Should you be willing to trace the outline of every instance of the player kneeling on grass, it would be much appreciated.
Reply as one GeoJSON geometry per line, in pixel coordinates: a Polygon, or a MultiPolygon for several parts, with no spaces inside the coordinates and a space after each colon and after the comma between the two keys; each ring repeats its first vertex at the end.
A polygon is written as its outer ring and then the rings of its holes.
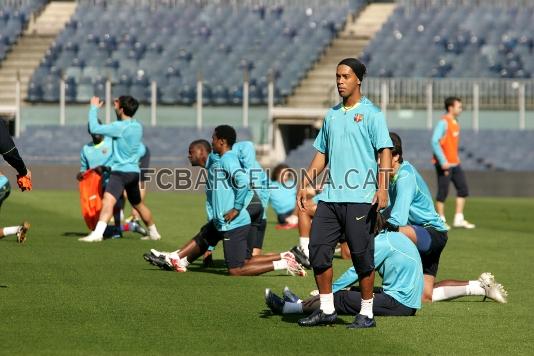
{"type": "Polygon", "coordinates": [[[230,275],[239,276],[257,275],[275,270],[285,270],[294,275],[305,275],[304,269],[295,260],[293,254],[288,252],[280,254],[257,256],[251,256],[251,251],[247,242],[250,225],[250,218],[247,211],[244,207],[248,191],[248,178],[241,166],[236,154],[231,149],[236,140],[236,132],[231,126],[222,125],[215,128],[212,139],[213,153],[208,142],[203,140],[193,142],[189,148],[189,159],[192,165],[207,168],[208,181],[206,186],[207,208],[209,222],[203,226],[197,235],[182,248],[171,253],[163,253],[156,251],[143,255],[147,261],[162,268],[171,264],[173,269],[179,272],[186,272],[189,264],[199,258],[208,250],[209,246],[214,246],[223,239],[223,248],[225,261],[230,275]]]}
{"type": "MultiPolygon", "coordinates": [[[[0,120],[0,153],[6,162],[14,168],[17,172],[17,183],[22,192],[32,190],[31,172],[26,167],[9,133],[9,131],[4,120],[0,120]]],[[[21,225],[8,227],[0,228],[0,239],[12,235],[16,235],[19,243],[25,242],[26,234],[31,225],[28,222],[24,221],[21,225]]],[[[9,197],[11,190],[8,178],[0,172],[0,207],[5,200],[9,197]]]]}
{"type": "Polygon", "coordinates": [[[129,200],[132,205],[140,214],[149,231],[149,238],[156,241],[161,238],[155,226],[151,212],[142,201],[139,186],[139,148],[142,141],[143,129],[140,123],[132,118],[139,106],[138,101],[130,96],[122,96],[114,101],[115,110],[117,117],[117,121],[107,125],[98,124],[98,109],[102,107],[103,103],[98,97],[93,97],[90,102],[89,121],[89,127],[91,134],[98,134],[112,138],[113,152],[111,163],[111,172],[104,196],[102,210],[96,228],[87,236],[78,240],[85,242],[98,242],[103,240],[103,235],[109,221],[113,214],[113,208],[125,190],[129,200]]]}
{"type": "MultiPolygon", "coordinates": [[[[380,316],[413,316],[421,306],[421,296],[423,289],[423,276],[421,262],[418,251],[414,245],[407,237],[400,233],[384,231],[375,236],[374,262],[376,270],[382,278],[382,290],[374,295],[373,314],[380,316]]],[[[362,296],[359,291],[343,289],[348,285],[354,283],[359,279],[356,270],[352,267],[333,283],[334,303],[335,312],[325,319],[325,315],[320,308],[320,301],[318,295],[302,301],[286,288],[284,292],[284,299],[277,296],[268,288],[265,294],[266,304],[274,313],[281,314],[297,313],[312,315],[298,321],[299,325],[304,326],[326,325],[334,323],[337,318],[337,313],[351,315],[360,313],[362,296]]],[[[358,327],[357,323],[348,324],[348,328],[358,327]]],[[[378,216],[376,220],[382,220],[378,216]]],[[[381,224],[377,221],[379,228],[381,224]]]]}
{"type": "MultiPolygon", "coordinates": [[[[100,212],[96,207],[101,205],[102,194],[108,182],[110,173],[110,168],[106,165],[111,164],[112,154],[112,138],[100,135],[88,133],[91,135],[92,141],[82,147],[80,154],[80,171],[76,177],[80,184],[80,190],[82,201],[82,209],[88,227],[92,230],[96,227],[100,212]],[[96,200],[100,200],[99,205],[96,200]]],[[[125,199],[121,196],[114,207],[113,212],[115,224],[107,226],[103,234],[104,237],[121,238],[123,231],[131,231],[136,232],[144,236],[148,233],[136,221],[121,225],[120,220],[121,211],[125,199]]]]}

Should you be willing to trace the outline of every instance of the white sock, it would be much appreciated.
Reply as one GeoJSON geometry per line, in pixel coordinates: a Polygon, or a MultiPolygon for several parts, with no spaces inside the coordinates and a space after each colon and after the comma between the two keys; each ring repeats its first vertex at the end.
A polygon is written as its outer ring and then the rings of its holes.
{"type": "Polygon", "coordinates": [[[283,270],[288,268],[288,263],[286,259],[282,259],[280,260],[271,262],[273,263],[274,270],[283,270]]]}
{"type": "Polygon", "coordinates": [[[330,294],[319,294],[320,300],[320,309],[326,314],[331,314],[335,312],[334,302],[333,293],[328,293],[330,294]]]}
{"type": "Polygon", "coordinates": [[[289,224],[294,225],[298,224],[298,216],[294,215],[292,215],[286,218],[286,223],[289,224]]]}
{"type": "Polygon", "coordinates": [[[190,263],[189,262],[187,259],[187,257],[182,257],[184,258],[180,259],[180,266],[183,267],[187,268],[190,263]]]}
{"type": "Polygon", "coordinates": [[[366,300],[362,299],[361,302],[361,307],[360,314],[367,316],[369,318],[373,318],[373,298],[366,300]]]}
{"type": "Polygon", "coordinates": [[[95,230],[91,233],[98,236],[103,236],[104,232],[107,227],[107,223],[104,221],[98,221],[95,230]]]}
{"type": "Polygon", "coordinates": [[[486,295],[485,290],[481,285],[481,283],[477,280],[473,281],[469,281],[469,283],[466,287],[467,293],[467,295],[484,296],[486,295]]]}
{"type": "Polygon", "coordinates": [[[282,313],[285,314],[299,314],[303,313],[303,310],[302,303],[298,303],[286,302],[284,304],[282,313]]]}
{"type": "Polygon", "coordinates": [[[464,215],[461,213],[456,213],[454,217],[454,222],[456,223],[460,223],[464,221],[464,215]]]}
{"type": "Polygon", "coordinates": [[[444,222],[446,222],[446,217],[442,215],[440,215],[440,219],[444,222]]]}
{"type": "Polygon", "coordinates": [[[158,232],[155,224],[150,225],[152,226],[148,226],[149,234],[151,236],[160,236],[158,232]]]}
{"type": "Polygon", "coordinates": [[[444,286],[442,287],[438,287],[433,289],[432,302],[436,302],[446,300],[452,299],[468,295],[467,286],[444,286]]]}
{"type": "Polygon", "coordinates": [[[305,237],[301,236],[299,239],[299,244],[305,254],[309,257],[309,237],[305,237]]]}
{"type": "Polygon", "coordinates": [[[14,226],[10,227],[7,227],[3,228],[3,234],[4,236],[15,235],[17,233],[20,226],[14,226]]]}

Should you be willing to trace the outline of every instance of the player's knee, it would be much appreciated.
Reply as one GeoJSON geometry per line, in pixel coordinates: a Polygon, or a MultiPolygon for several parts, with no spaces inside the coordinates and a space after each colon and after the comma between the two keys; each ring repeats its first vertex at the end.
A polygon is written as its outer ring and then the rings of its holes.
{"type": "Polygon", "coordinates": [[[431,292],[430,293],[428,292],[423,292],[422,298],[422,302],[427,303],[431,303],[432,301],[432,296],[433,296],[431,292]]]}
{"type": "Polygon", "coordinates": [[[327,245],[316,245],[310,243],[309,249],[310,253],[310,263],[314,269],[329,269],[332,265],[333,251],[331,247],[327,245]]]}
{"type": "Polygon", "coordinates": [[[241,276],[245,275],[242,267],[235,267],[233,268],[228,268],[228,274],[231,276],[241,276]]]}
{"type": "Polygon", "coordinates": [[[463,187],[457,191],[457,196],[460,198],[465,198],[469,196],[469,192],[467,188],[468,187],[463,187]]]}
{"type": "Polygon", "coordinates": [[[371,274],[374,270],[374,251],[366,251],[361,253],[352,253],[352,259],[354,266],[356,272],[360,278],[371,274]]]}

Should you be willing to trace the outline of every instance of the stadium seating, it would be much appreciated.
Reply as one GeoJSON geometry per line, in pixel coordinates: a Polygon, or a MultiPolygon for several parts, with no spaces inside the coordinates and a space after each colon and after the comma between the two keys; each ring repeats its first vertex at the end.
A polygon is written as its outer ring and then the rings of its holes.
{"type": "MultiPolygon", "coordinates": [[[[530,130],[523,131],[515,130],[482,130],[478,132],[467,130],[462,130],[461,138],[460,157],[462,161],[462,165],[466,170],[485,171],[497,170],[504,171],[534,171],[534,151],[529,147],[534,140],[534,131],[530,130]],[[492,143],[489,147],[487,142],[492,143]]],[[[400,135],[403,142],[403,156],[417,168],[425,170],[432,169],[431,132],[426,130],[414,130],[400,129],[394,131],[400,135]]],[[[297,168],[307,167],[316,151],[313,147],[314,140],[305,140],[302,145],[289,153],[286,163],[292,167],[297,168]]]]}
{"type": "Polygon", "coordinates": [[[364,51],[363,59],[368,65],[368,72],[371,76],[390,77],[511,78],[531,78],[534,74],[534,2],[515,3],[511,2],[503,2],[497,5],[479,2],[479,5],[460,3],[433,2],[431,6],[413,1],[398,7],[388,21],[364,51]]]}
{"type": "Polygon", "coordinates": [[[81,1],[74,16],[49,50],[32,77],[29,89],[29,101],[57,101],[54,93],[61,72],[70,80],[68,101],[85,102],[91,91],[100,93],[102,81],[109,77],[113,83],[113,95],[131,94],[146,103],[150,98],[150,81],[155,80],[158,84],[158,98],[161,103],[191,105],[196,99],[196,78],[200,72],[204,80],[203,100],[206,105],[239,105],[242,101],[242,85],[245,68],[250,72],[250,104],[265,104],[267,99],[267,83],[270,72],[275,76],[275,98],[278,103],[293,90],[343,25],[348,13],[363,4],[363,0],[348,2],[324,1],[309,5],[305,2],[284,0],[268,6],[254,5],[250,2],[237,2],[233,5],[216,2],[203,3],[194,1],[170,6],[164,1],[151,2],[150,6],[125,6],[123,2],[107,1],[81,1]]]}
{"type": "MultiPolygon", "coordinates": [[[[20,152],[25,161],[43,164],[77,164],[80,160],[80,151],[83,144],[90,142],[91,138],[87,131],[87,126],[67,126],[63,127],[55,125],[28,126],[16,142],[20,152]]],[[[189,143],[196,139],[207,139],[210,143],[213,128],[205,128],[198,130],[193,127],[144,127],[144,142],[149,148],[151,152],[151,162],[157,165],[168,164],[172,167],[186,167],[190,165],[187,159],[189,143]]],[[[252,134],[249,129],[236,128],[238,140],[252,140],[252,134]]]]}
{"type": "Polygon", "coordinates": [[[47,2],[44,0],[24,0],[12,1],[0,0],[0,61],[2,61],[10,50],[12,46],[18,39],[33,13],[41,8],[47,2]]]}

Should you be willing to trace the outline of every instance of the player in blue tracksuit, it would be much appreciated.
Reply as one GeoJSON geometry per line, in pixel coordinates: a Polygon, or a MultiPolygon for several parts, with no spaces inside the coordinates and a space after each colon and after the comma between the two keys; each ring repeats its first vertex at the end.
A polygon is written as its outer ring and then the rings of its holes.
{"type": "MultiPolygon", "coordinates": [[[[80,171],[77,175],[78,180],[83,180],[83,173],[92,168],[102,175],[102,181],[104,190],[109,178],[109,165],[112,158],[112,138],[100,135],[91,135],[92,141],[82,147],[80,154],[80,171]]],[[[124,198],[121,196],[115,205],[113,214],[114,216],[115,225],[109,225],[104,232],[104,236],[117,238],[122,237],[122,231],[132,231],[146,236],[146,232],[137,222],[131,222],[122,226],[120,216],[124,201],[124,198]]]]}
{"type": "MultiPolygon", "coordinates": [[[[382,290],[374,295],[373,314],[381,316],[413,316],[421,306],[421,296],[423,289],[423,276],[420,256],[415,246],[407,237],[400,233],[383,231],[375,237],[374,263],[379,274],[382,278],[382,290]]],[[[361,293],[356,290],[343,290],[358,281],[358,275],[352,266],[339,278],[333,283],[334,303],[336,312],[342,314],[355,314],[360,312],[361,304],[361,293]]],[[[293,313],[302,313],[309,314],[320,308],[318,295],[302,302],[288,290],[284,291],[286,302],[268,290],[266,290],[266,303],[274,312],[286,314],[293,313]]]]}
{"type": "Polygon", "coordinates": [[[151,212],[142,202],[139,187],[139,149],[142,142],[143,129],[140,123],[133,118],[138,108],[139,104],[137,100],[130,96],[122,96],[114,101],[115,110],[117,117],[117,121],[107,125],[98,124],[98,111],[104,103],[97,97],[93,97],[90,102],[91,106],[89,112],[89,127],[91,134],[98,134],[112,138],[113,155],[110,163],[111,173],[104,195],[102,210],[95,230],[89,235],[78,240],[86,242],[95,242],[102,241],[104,232],[112,215],[114,206],[125,190],[131,204],[140,214],[148,229],[148,238],[158,241],[161,237],[154,223],[151,212]]]}

